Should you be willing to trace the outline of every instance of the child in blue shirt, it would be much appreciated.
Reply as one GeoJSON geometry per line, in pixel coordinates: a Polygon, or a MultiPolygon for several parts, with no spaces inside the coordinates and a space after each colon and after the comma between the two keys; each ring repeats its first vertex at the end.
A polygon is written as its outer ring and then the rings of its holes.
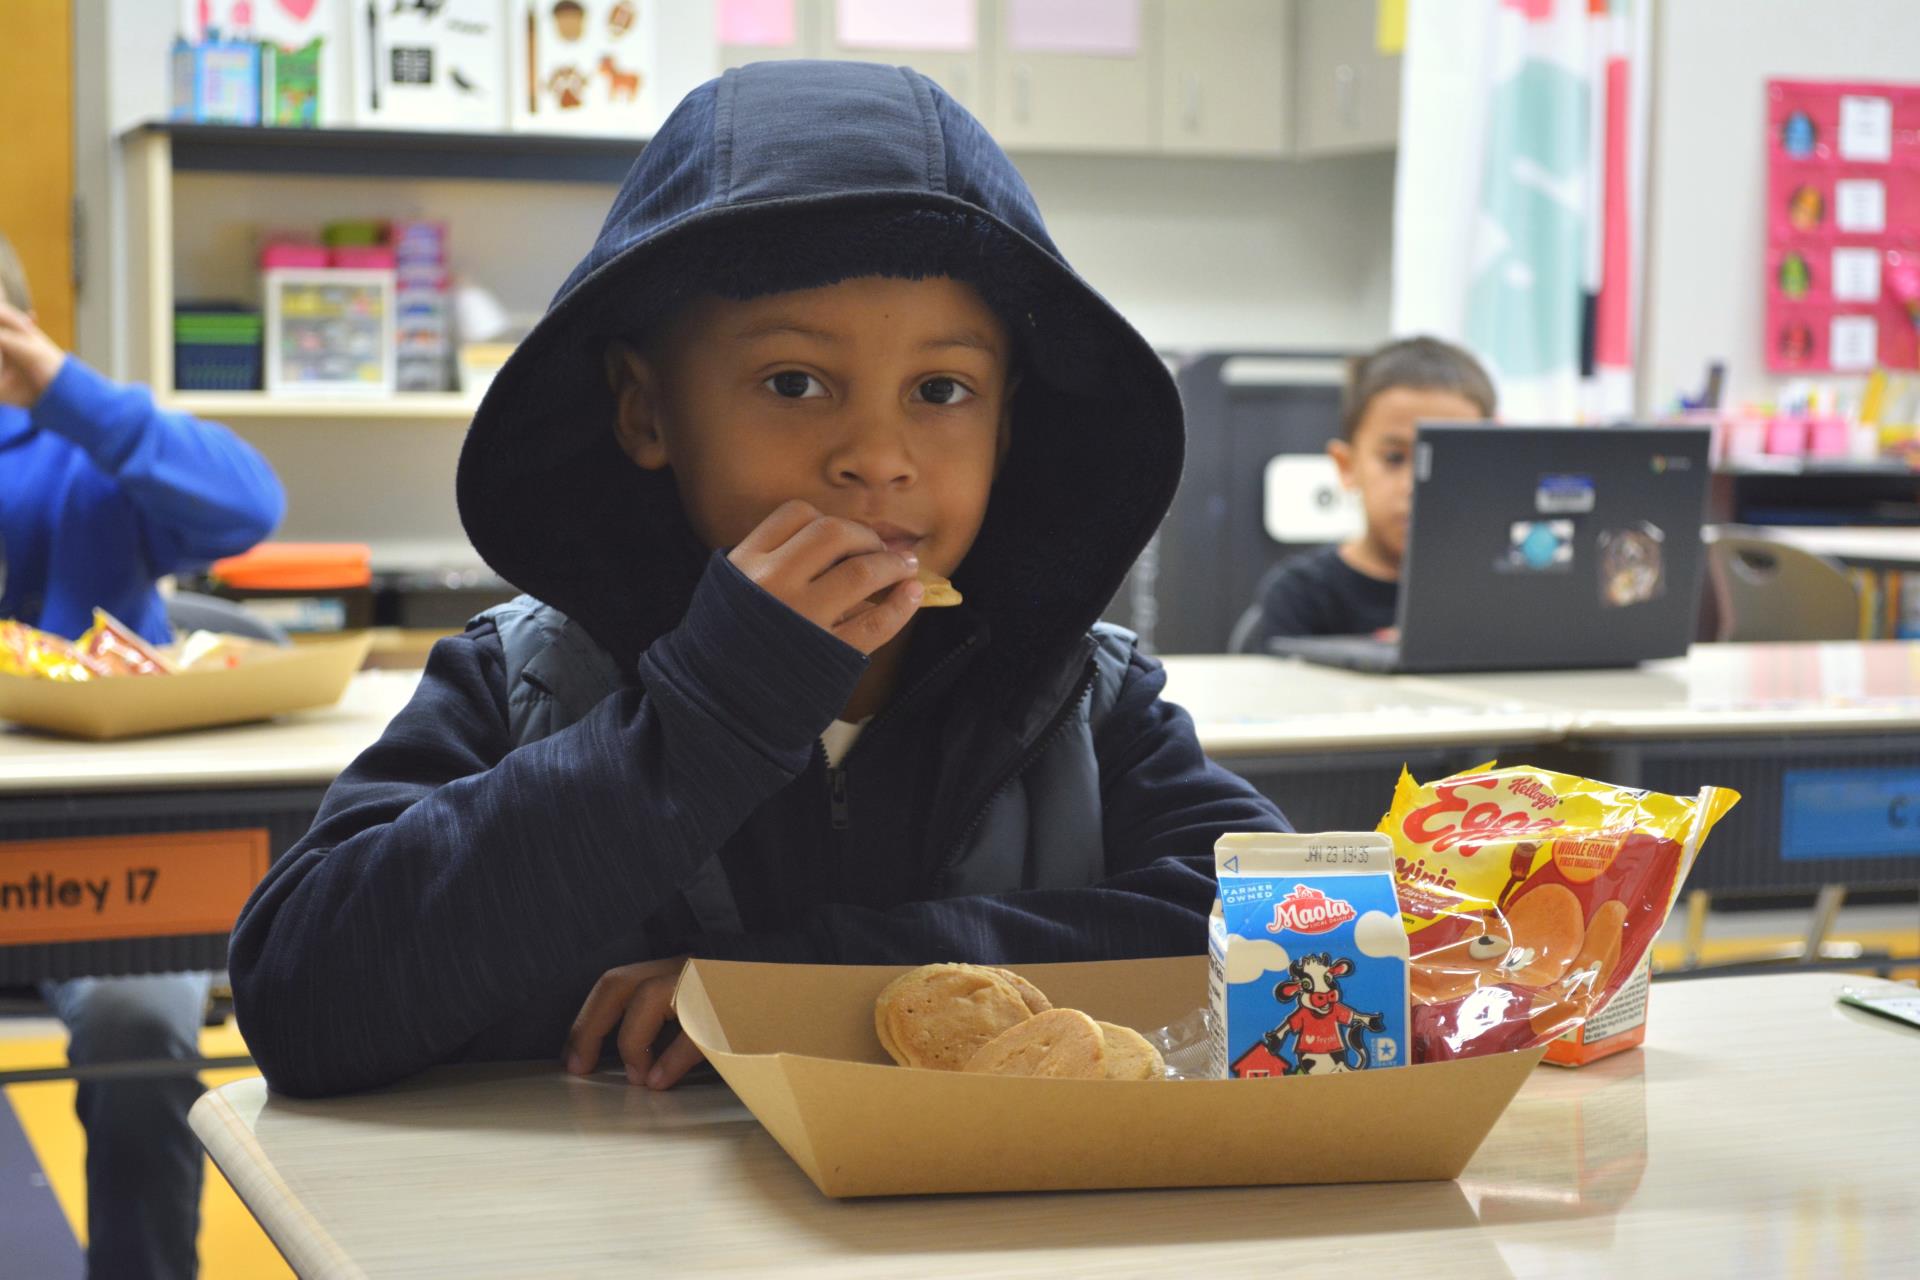
{"type": "Polygon", "coordinates": [[[1181,469],[1182,421],[1173,382],[1149,345],[1060,259],[1019,174],[974,118],[917,72],[869,64],[793,62],[739,68],[691,93],[645,148],[590,252],[490,389],[462,450],[457,493],[468,536],[496,570],[529,593],[435,647],[416,698],[332,787],[312,830],[269,874],[238,922],[229,959],[242,1031],[274,1089],[313,1095],[380,1084],[442,1061],[542,1057],[586,1072],[611,1050],[636,1082],[668,1086],[698,1057],[683,1037],[654,1057],[681,955],[842,963],[1027,962],[1201,952],[1212,895],[1211,846],[1226,831],[1285,829],[1273,804],[1202,755],[1188,715],[1159,698],[1165,673],[1121,631],[1093,625],[1166,510],[1181,469]],[[951,577],[965,603],[924,609],[919,572],[951,577]]]}
{"type": "Polygon", "coordinates": [[[1490,378],[1471,354],[1458,347],[1426,336],[1394,341],[1351,363],[1342,399],[1341,436],[1327,445],[1344,485],[1359,496],[1365,519],[1363,531],[1348,542],[1292,557],[1268,572],[1256,590],[1254,601],[1237,624],[1229,647],[1236,652],[1265,653],[1269,638],[1291,636],[1371,634],[1393,627],[1412,500],[1412,456],[1417,424],[1422,421],[1479,420],[1495,416],[1496,395],[1490,378]]]}
{"type": "MultiPolygon", "coordinates": [[[[114,384],[59,348],[32,320],[27,280],[12,247],[0,236],[0,615],[74,639],[90,625],[93,608],[101,606],[153,642],[172,638],[155,580],[245,550],[270,533],[284,512],[282,488],[262,457],[223,428],[159,410],[145,389],[114,384]]],[[[84,1082],[75,1103],[87,1136],[88,1267],[93,1276],[193,1276],[203,1158],[186,1116],[201,1087],[194,1075],[183,1073],[84,1082]]],[[[196,1057],[210,974],[176,973],[103,978],[85,977],[43,984],[42,993],[69,1029],[69,1060],[75,1067],[130,1060],[196,1057]]]]}

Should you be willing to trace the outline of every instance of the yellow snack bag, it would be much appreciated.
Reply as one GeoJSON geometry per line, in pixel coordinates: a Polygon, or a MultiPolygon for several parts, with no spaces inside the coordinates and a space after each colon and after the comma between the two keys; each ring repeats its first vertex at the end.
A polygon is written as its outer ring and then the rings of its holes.
{"type": "Polygon", "coordinates": [[[1735,792],[1709,786],[1693,797],[1675,797],[1528,767],[1499,769],[1488,766],[1421,786],[1404,769],[1391,807],[1378,829],[1394,841],[1396,882],[1410,943],[1413,1059],[1417,1062],[1517,1049],[1544,1042],[1578,1025],[1629,979],[1663,924],[1706,834],[1739,798],[1735,792]]]}
{"type": "Polygon", "coordinates": [[[71,642],[57,635],[42,631],[15,620],[0,620],[0,674],[66,681],[83,681],[110,674],[105,668],[85,655],[71,642]]]}

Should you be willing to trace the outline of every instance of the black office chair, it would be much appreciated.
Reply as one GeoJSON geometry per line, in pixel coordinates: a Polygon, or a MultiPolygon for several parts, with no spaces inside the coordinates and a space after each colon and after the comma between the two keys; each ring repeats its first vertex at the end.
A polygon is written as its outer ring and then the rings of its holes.
{"type": "Polygon", "coordinates": [[[283,647],[293,643],[285,630],[247,610],[243,604],[218,597],[190,591],[176,591],[165,598],[165,608],[169,623],[177,634],[182,635],[195,630],[205,630],[268,642],[283,647]]]}

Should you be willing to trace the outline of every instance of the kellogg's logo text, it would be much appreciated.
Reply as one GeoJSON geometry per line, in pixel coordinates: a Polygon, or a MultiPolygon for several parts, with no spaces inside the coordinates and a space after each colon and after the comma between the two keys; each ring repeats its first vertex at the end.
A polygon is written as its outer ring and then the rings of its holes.
{"type": "Polygon", "coordinates": [[[1331,898],[1321,891],[1304,885],[1296,885],[1290,894],[1274,904],[1274,920],[1265,927],[1268,933],[1292,932],[1310,934],[1325,933],[1354,918],[1357,914],[1350,902],[1331,898]]]}

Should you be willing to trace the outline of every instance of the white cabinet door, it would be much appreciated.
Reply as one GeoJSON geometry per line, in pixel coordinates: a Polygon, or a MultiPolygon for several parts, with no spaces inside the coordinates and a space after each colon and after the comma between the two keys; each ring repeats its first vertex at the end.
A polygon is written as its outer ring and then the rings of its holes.
{"type": "Polygon", "coordinates": [[[1292,84],[1292,6],[1289,0],[1156,0],[1161,60],[1160,144],[1172,153],[1277,157],[1288,150],[1292,84]]]}
{"type": "Polygon", "coordinates": [[[997,139],[1008,148],[1093,152],[1155,150],[1159,131],[1157,34],[1143,0],[1080,0],[1099,12],[1100,22],[1086,26],[1086,46],[1099,52],[1073,51],[1074,34],[1031,22],[1023,5],[1045,5],[1049,0],[993,0],[993,99],[988,124],[997,139]]]}
{"type": "Polygon", "coordinates": [[[1296,83],[1297,88],[1298,152],[1302,155],[1392,149],[1397,143],[1400,108],[1400,57],[1380,54],[1376,42],[1377,5],[1350,0],[1298,0],[1296,83]]]}
{"type": "MultiPolygon", "coordinates": [[[[850,28],[843,27],[841,6],[834,0],[810,0],[817,7],[821,42],[818,56],[829,59],[875,62],[911,67],[932,79],[977,117],[987,119],[989,90],[982,36],[982,13],[986,0],[892,0],[893,15],[882,25],[869,20],[850,28]],[[924,43],[893,45],[878,42],[863,33],[878,26],[896,26],[924,39],[924,43]],[[960,43],[950,37],[964,26],[966,47],[928,47],[960,43]]],[[[847,9],[848,18],[861,18],[860,9],[870,16],[886,7],[870,2],[847,9]]]]}

